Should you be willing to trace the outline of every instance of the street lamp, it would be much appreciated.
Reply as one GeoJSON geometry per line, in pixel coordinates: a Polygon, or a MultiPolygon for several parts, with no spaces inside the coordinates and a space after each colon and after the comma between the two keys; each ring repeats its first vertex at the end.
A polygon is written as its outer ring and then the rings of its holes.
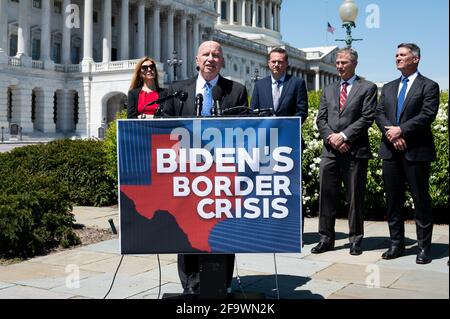
{"type": "Polygon", "coordinates": [[[259,73],[259,69],[257,68],[255,68],[254,73],[251,77],[252,78],[250,78],[252,82],[255,82],[259,80],[260,78],[259,73]]]}
{"type": "Polygon", "coordinates": [[[177,81],[177,66],[181,66],[183,62],[183,60],[182,59],[178,59],[177,55],[177,51],[175,49],[172,54],[173,54],[173,58],[166,61],[168,62],[169,67],[173,67],[173,71],[174,81],[177,81]]]}
{"type": "Polygon", "coordinates": [[[358,8],[354,0],[344,0],[344,3],[340,6],[339,10],[339,14],[342,21],[343,22],[342,27],[346,29],[346,39],[336,39],[336,41],[345,41],[347,48],[351,48],[353,41],[360,41],[364,39],[354,39],[351,34],[351,29],[356,27],[355,23],[358,13],[358,8]]]}

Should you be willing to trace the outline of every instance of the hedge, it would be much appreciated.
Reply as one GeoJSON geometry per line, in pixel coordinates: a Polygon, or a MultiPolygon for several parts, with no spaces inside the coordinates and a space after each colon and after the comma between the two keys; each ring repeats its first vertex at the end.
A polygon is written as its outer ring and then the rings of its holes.
{"type": "Polygon", "coordinates": [[[12,171],[20,167],[28,170],[32,173],[41,173],[54,176],[58,180],[65,185],[69,193],[69,198],[74,205],[89,206],[105,206],[115,204],[117,201],[114,191],[115,185],[115,180],[107,175],[106,153],[104,151],[103,142],[92,140],[66,140],[61,140],[53,141],[49,143],[40,145],[32,145],[24,147],[16,148],[9,153],[9,158],[6,163],[2,163],[2,165],[8,165],[12,171]]]}
{"type": "Polygon", "coordinates": [[[106,156],[102,142],[91,140],[59,140],[46,144],[25,146],[0,155],[0,257],[27,257],[42,253],[56,246],[68,247],[80,243],[79,239],[73,231],[74,218],[71,212],[73,205],[98,206],[110,205],[117,203],[114,180],[106,174],[106,156]]]}
{"type": "MultiPolygon", "coordinates": [[[[436,222],[448,222],[449,196],[449,183],[448,179],[449,173],[448,104],[448,91],[441,93],[439,111],[436,119],[433,124],[433,131],[438,159],[432,163],[430,181],[430,192],[436,222]]],[[[315,122],[320,101],[321,92],[308,92],[309,106],[309,115],[302,128],[302,133],[306,143],[306,148],[303,152],[302,162],[303,176],[303,209],[307,215],[314,216],[318,215],[319,181],[319,174],[320,156],[323,143],[319,135],[315,122]]],[[[375,122],[369,130],[369,135],[372,157],[369,161],[367,185],[365,203],[365,214],[367,219],[385,220],[385,198],[383,186],[381,162],[377,155],[381,139],[381,133],[375,122]]],[[[413,203],[408,193],[406,204],[407,218],[411,218],[413,203]]],[[[339,200],[340,208],[345,208],[345,199],[342,191],[339,200]]],[[[346,217],[346,209],[340,209],[339,217],[346,217]]]]}
{"type": "MultiPolygon", "coordinates": [[[[0,257],[20,257],[24,258],[41,253],[60,245],[64,247],[78,244],[79,240],[72,229],[74,219],[71,213],[72,207],[67,188],[63,186],[55,176],[40,172],[36,173],[20,166],[13,170],[5,165],[0,165],[0,173],[2,177],[0,185],[0,257]]],[[[0,164],[12,158],[7,154],[0,154],[0,164]]]]}
{"type": "MultiPolygon", "coordinates": [[[[321,92],[310,91],[308,95],[309,105],[309,112],[308,117],[302,127],[302,135],[306,144],[306,148],[303,152],[302,159],[303,181],[303,212],[310,216],[318,216],[319,174],[320,157],[323,143],[320,137],[315,123],[320,102],[321,92]]],[[[449,168],[448,114],[448,92],[441,92],[439,113],[433,125],[433,130],[438,160],[432,163],[430,182],[430,191],[432,199],[432,204],[438,221],[448,222],[447,212],[449,208],[449,184],[448,180],[449,168]]],[[[381,133],[375,123],[369,130],[369,136],[373,158],[369,160],[367,186],[365,204],[365,214],[367,219],[385,220],[385,211],[384,192],[381,171],[381,161],[377,155],[381,139],[381,133]]],[[[108,163],[107,175],[114,179],[117,186],[116,126],[114,121],[107,130],[104,146],[108,163]]],[[[341,207],[339,217],[346,217],[345,198],[342,187],[341,194],[338,200],[341,207]]],[[[407,196],[408,200],[405,204],[410,218],[412,210],[412,197],[407,196]]],[[[126,112],[124,111],[118,114],[118,118],[126,118],[126,112]]]]}

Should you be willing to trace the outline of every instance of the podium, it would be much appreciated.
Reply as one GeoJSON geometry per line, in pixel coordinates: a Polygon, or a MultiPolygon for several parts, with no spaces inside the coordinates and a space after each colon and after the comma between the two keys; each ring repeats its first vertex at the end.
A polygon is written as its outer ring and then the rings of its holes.
{"type": "Polygon", "coordinates": [[[301,119],[296,117],[274,117],[230,116],[203,118],[157,118],[150,120],[118,120],[118,153],[121,229],[121,254],[198,254],[199,262],[200,289],[198,294],[189,295],[177,294],[163,294],[164,299],[237,299],[246,298],[263,299],[265,295],[258,293],[227,293],[227,256],[223,253],[285,253],[301,251],[301,184],[300,139],[301,119]],[[245,180],[237,194],[235,185],[245,180]],[[202,160],[197,163],[197,154],[202,154],[202,160]]]}

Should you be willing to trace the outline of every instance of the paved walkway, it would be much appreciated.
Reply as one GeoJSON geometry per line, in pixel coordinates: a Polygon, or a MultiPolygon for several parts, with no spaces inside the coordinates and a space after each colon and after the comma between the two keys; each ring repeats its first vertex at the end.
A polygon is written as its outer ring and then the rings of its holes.
{"type": "MultiPolygon", "coordinates": [[[[356,298],[370,299],[425,298],[449,299],[449,269],[448,265],[449,225],[435,226],[433,237],[432,263],[425,265],[416,265],[415,260],[416,249],[414,224],[406,224],[407,246],[407,256],[388,261],[381,259],[381,254],[388,246],[388,230],[386,222],[365,222],[364,253],[358,257],[349,255],[346,237],[347,225],[346,220],[338,220],[336,224],[337,237],[336,250],[319,255],[310,254],[310,250],[317,242],[317,218],[306,218],[305,223],[305,246],[302,254],[276,254],[280,297],[289,299],[356,298]]],[[[103,298],[108,290],[121,257],[119,253],[119,239],[113,239],[108,241],[31,259],[27,261],[7,266],[0,266],[0,298],[103,298]]],[[[159,277],[158,263],[156,255],[128,255],[124,258],[108,298],[154,299],[158,297],[159,277]]],[[[267,298],[277,298],[274,259],[273,254],[238,254],[232,286],[233,291],[240,292],[242,287],[245,292],[263,292],[267,298]],[[237,274],[242,284],[238,286],[237,274]]],[[[117,209],[107,208],[75,207],[74,211],[78,223],[91,227],[109,228],[108,219],[112,218],[118,228],[117,209]]],[[[176,255],[160,255],[162,271],[161,293],[177,293],[182,291],[177,272],[176,255]]]]}

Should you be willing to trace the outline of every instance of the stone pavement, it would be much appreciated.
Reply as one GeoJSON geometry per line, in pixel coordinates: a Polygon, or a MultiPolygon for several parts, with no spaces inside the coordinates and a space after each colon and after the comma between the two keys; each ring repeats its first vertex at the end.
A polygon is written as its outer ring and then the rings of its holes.
{"type": "MultiPolygon", "coordinates": [[[[427,265],[416,265],[415,258],[417,246],[415,240],[415,224],[406,224],[407,246],[407,256],[392,260],[381,260],[381,254],[388,246],[389,233],[386,222],[365,222],[364,253],[359,256],[349,256],[346,235],[348,226],[346,220],[338,220],[336,224],[337,239],[335,251],[317,255],[310,254],[310,250],[318,240],[316,218],[305,218],[304,250],[301,254],[276,254],[276,261],[280,299],[340,299],[344,298],[359,299],[426,299],[430,298],[449,299],[449,269],[448,265],[449,229],[448,225],[436,225],[434,229],[432,254],[433,262],[427,265]]],[[[54,299],[103,298],[108,290],[121,257],[119,253],[119,239],[115,239],[39,257],[19,263],[0,267],[0,298],[33,298],[54,299]]],[[[108,298],[157,299],[159,290],[159,273],[157,255],[125,255],[108,298]]],[[[274,254],[236,254],[237,264],[232,285],[233,292],[263,292],[267,298],[277,298],[274,258],[274,254]]],[[[112,218],[118,229],[118,214],[116,208],[75,207],[74,212],[78,223],[88,226],[109,229],[108,219],[112,218]]],[[[160,255],[161,273],[161,296],[165,293],[177,293],[182,291],[177,272],[176,255],[160,255]]]]}

